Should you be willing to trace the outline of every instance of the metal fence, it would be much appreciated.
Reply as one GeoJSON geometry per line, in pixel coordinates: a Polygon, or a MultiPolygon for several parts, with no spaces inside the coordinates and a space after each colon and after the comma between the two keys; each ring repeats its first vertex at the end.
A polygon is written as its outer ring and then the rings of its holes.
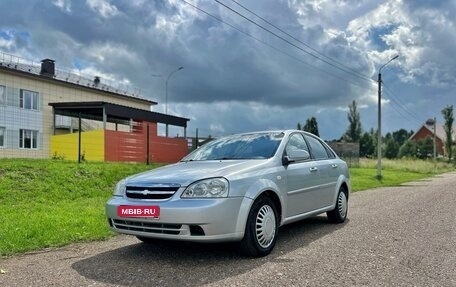
{"type": "Polygon", "coordinates": [[[340,157],[346,161],[350,168],[351,167],[359,167],[359,143],[355,143],[339,142],[331,141],[333,142],[327,142],[328,144],[339,156],[340,157]]]}

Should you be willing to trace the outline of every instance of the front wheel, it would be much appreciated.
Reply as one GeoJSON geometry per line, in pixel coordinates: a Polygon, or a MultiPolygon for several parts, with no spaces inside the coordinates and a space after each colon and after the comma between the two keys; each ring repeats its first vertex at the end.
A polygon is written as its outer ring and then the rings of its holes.
{"type": "Polygon", "coordinates": [[[347,216],[348,208],[348,201],[346,192],[345,188],[341,186],[339,190],[336,202],[335,208],[332,210],[327,212],[327,215],[330,222],[337,223],[343,223],[345,220],[347,216]]]}
{"type": "Polygon", "coordinates": [[[275,245],[277,237],[279,224],[277,210],[273,201],[267,197],[260,197],[253,204],[247,220],[245,234],[241,242],[241,249],[244,254],[248,256],[257,257],[265,256],[271,252],[275,245]]]}

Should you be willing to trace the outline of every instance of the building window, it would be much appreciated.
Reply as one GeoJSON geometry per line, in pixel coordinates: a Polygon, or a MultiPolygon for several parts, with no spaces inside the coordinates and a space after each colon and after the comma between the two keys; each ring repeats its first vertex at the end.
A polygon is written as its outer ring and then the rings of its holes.
{"type": "Polygon", "coordinates": [[[0,86],[0,106],[2,105],[6,105],[6,90],[5,86],[0,86]]]}
{"type": "Polygon", "coordinates": [[[37,145],[38,131],[24,129],[20,129],[19,147],[21,148],[28,149],[37,149],[37,145]]]}
{"type": "Polygon", "coordinates": [[[37,92],[30,91],[26,90],[21,90],[20,95],[20,107],[26,109],[34,110],[38,110],[38,103],[39,97],[37,92]]]}
{"type": "Polygon", "coordinates": [[[5,129],[4,127],[0,127],[0,148],[3,148],[5,145],[5,129]]]}

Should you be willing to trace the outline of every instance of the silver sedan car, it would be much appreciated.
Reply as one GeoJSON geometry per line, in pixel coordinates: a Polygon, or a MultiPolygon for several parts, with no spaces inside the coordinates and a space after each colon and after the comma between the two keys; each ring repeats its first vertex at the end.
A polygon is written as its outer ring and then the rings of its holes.
{"type": "Polygon", "coordinates": [[[112,197],[106,204],[106,212],[110,228],[115,232],[133,235],[145,242],[151,242],[155,239],[180,240],[199,242],[212,242],[239,241],[241,250],[247,255],[256,257],[268,255],[274,247],[280,226],[326,212],[330,222],[341,223],[346,219],[350,189],[349,172],[347,166],[325,142],[310,133],[294,130],[247,133],[229,136],[214,140],[194,151],[177,163],[128,177],[118,183],[112,197]]]}

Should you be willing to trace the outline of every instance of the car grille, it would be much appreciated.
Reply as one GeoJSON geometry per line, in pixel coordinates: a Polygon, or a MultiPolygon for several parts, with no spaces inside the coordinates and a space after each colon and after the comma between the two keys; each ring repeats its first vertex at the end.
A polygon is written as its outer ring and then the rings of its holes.
{"type": "Polygon", "coordinates": [[[176,184],[175,185],[171,184],[158,184],[154,185],[126,185],[126,195],[128,198],[141,199],[145,199],[162,200],[167,199],[172,197],[179,188],[181,186],[176,184]]]}
{"type": "Polygon", "coordinates": [[[178,235],[181,231],[182,224],[165,224],[157,223],[143,222],[126,220],[112,219],[113,226],[118,229],[125,230],[137,231],[151,233],[178,235]]]}

